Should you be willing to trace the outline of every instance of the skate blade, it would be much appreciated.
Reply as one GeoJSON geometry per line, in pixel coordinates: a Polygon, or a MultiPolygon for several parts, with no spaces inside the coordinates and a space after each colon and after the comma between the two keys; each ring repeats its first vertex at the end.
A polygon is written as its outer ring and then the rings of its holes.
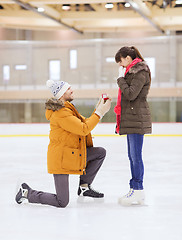
{"type": "Polygon", "coordinates": [[[128,203],[123,201],[120,199],[119,198],[118,203],[119,205],[127,207],[142,207],[149,206],[143,201],[138,201],[140,202],[135,201],[137,202],[132,202],[128,203]]]}
{"type": "Polygon", "coordinates": [[[77,199],[77,203],[85,203],[83,204],[92,203],[104,203],[104,198],[95,198],[83,196],[79,196],[77,199]]]}

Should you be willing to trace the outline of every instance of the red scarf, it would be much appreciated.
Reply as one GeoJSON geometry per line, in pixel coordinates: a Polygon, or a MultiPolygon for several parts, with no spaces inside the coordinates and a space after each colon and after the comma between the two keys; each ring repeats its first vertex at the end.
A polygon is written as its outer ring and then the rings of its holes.
{"type": "MultiPolygon", "coordinates": [[[[116,133],[120,133],[119,132],[121,117],[121,93],[122,93],[120,88],[119,87],[118,94],[117,103],[114,109],[114,111],[116,114],[116,133]]],[[[142,61],[141,59],[137,58],[135,58],[132,62],[132,63],[128,65],[125,72],[125,77],[126,75],[126,74],[129,70],[132,67],[137,63],[142,61]]]]}

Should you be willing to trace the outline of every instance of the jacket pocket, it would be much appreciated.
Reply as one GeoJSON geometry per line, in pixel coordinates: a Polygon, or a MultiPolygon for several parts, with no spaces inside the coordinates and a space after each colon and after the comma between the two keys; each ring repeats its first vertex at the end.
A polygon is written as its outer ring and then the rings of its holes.
{"type": "Polygon", "coordinates": [[[75,149],[67,147],[65,147],[63,152],[62,167],[63,169],[68,170],[80,170],[81,162],[81,156],[80,151],[79,149],[75,149]]]}

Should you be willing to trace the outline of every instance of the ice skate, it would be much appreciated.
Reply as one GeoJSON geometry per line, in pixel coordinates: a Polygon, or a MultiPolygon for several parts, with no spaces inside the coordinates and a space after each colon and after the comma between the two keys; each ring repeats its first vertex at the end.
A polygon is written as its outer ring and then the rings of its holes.
{"type": "Polygon", "coordinates": [[[103,198],[104,196],[104,194],[94,190],[95,189],[92,189],[91,185],[87,184],[86,183],[84,187],[84,185],[80,185],[78,189],[78,195],[81,196],[95,198],[103,198]]]}
{"type": "Polygon", "coordinates": [[[27,199],[28,192],[31,188],[25,183],[23,183],[20,188],[15,198],[15,201],[19,204],[20,204],[27,199]]]}
{"type": "Polygon", "coordinates": [[[144,190],[138,190],[130,189],[130,191],[124,196],[120,198],[119,199],[118,203],[125,206],[136,205],[144,205],[145,196],[144,194],[144,190]]]}

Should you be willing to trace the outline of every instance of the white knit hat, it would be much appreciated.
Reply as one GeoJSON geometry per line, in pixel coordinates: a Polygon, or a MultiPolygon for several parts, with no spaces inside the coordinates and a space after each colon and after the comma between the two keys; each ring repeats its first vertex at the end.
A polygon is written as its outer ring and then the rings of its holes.
{"type": "Polygon", "coordinates": [[[58,99],[62,97],[63,95],[67,90],[70,86],[67,82],[61,81],[47,80],[46,84],[47,86],[50,90],[55,98],[58,99]]]}

